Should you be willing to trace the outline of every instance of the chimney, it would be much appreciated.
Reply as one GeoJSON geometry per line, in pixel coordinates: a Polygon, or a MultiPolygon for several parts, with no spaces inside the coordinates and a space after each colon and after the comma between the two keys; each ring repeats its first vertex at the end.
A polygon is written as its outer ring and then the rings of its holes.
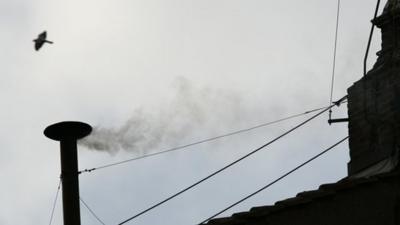
{"type": "Polygon", "coordinates": [[[80,225],[80,206],[79,191],[78,168],[77,140],[87,136],[92,130],[91,126],[85,123],[68,121],[69,122],[61,122],[48,126],[44,131],[45,136],[56,141],[60,141],[61,159],[61,172],[62,188],[63,210],[64,225],[80,225]]]}
{"type": "Polygon", "coordinates": [[[388,0],[383,13],[371,22],[381,29],[382,37],[381,51],[377,53],[378,58],[372,69],[361,79],[353,84],[348,90],[349,137],[350,155],[351,160],[348,164],[348,169],[349,177],[362,177],[391,171],[397,168],[400,149],[400,0],[388,0]]]}

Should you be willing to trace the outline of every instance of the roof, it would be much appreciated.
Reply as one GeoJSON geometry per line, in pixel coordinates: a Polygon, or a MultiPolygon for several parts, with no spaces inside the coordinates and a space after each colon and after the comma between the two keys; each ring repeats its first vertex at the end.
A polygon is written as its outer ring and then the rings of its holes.
{"type": "Polygon", "coordinates": [[[335,183],[323,184],[317,190],[305,191],[297,194],[295,197],[276,202],[274,205],[260,206],[251,208],[249,211],[245,212],[236,213],[229,217],[219,218],[211,220],[206,224],[213,225],[243,225],[270,216],[287,209],[315,203],[325,198],[332,196],[339,195],[344,191],[362,189],[370,184],[381,183],[386,180],[398,179],[400,176],[400,171],[398,171],[376,175],[366,178],[354,178],[356,179],[345,178],[335,183]]]}

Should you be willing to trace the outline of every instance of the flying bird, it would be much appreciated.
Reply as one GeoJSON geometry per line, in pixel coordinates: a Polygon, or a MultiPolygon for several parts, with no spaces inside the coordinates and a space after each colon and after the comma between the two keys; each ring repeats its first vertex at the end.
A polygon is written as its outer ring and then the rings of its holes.
{"type": "Polygon", "coordinates": [[[47,34],[45,30],[43,33],[42,31],[42,33],[38,35],[37,39],[34,39],[33,42],[35,42],[35,46],[34,46],[36,51],[38,51],[43,45],[45,43],[53,44],[53,42],[51,41],[46,40],[46,39],[47,34]]]}

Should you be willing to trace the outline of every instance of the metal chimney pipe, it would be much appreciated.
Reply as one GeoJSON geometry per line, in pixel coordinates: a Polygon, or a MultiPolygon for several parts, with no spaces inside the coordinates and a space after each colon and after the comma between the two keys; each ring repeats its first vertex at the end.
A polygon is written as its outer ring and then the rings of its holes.
{"type": "Polygon", "coordinates": [[[44,131],[45,136],[53,140],[60,141],[61,159],[61,172],[62,188],[63,210],[63,215],[64,225],[80,225],[80,205],[79,190],[78,167],[77,140],[82,138],[90,134],[92,130],[92,127],[86,123],[69,121],[54,124],[47,127],[44,131]]]}

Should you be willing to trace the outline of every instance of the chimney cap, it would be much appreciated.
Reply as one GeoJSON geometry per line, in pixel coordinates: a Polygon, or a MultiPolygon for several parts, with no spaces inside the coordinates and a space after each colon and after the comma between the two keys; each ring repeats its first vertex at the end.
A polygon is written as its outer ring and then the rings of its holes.
{"type": "Polygon", "coordinates": [[[62,122],[56,123],[47,127],[44,131],[44,135],[49,138],[53,140],[59,141],[64,140],[77,140],[82,138],[90,134],[92,130],[92,127],[86,123],[74,121],[66,121],[62,122]]]}

